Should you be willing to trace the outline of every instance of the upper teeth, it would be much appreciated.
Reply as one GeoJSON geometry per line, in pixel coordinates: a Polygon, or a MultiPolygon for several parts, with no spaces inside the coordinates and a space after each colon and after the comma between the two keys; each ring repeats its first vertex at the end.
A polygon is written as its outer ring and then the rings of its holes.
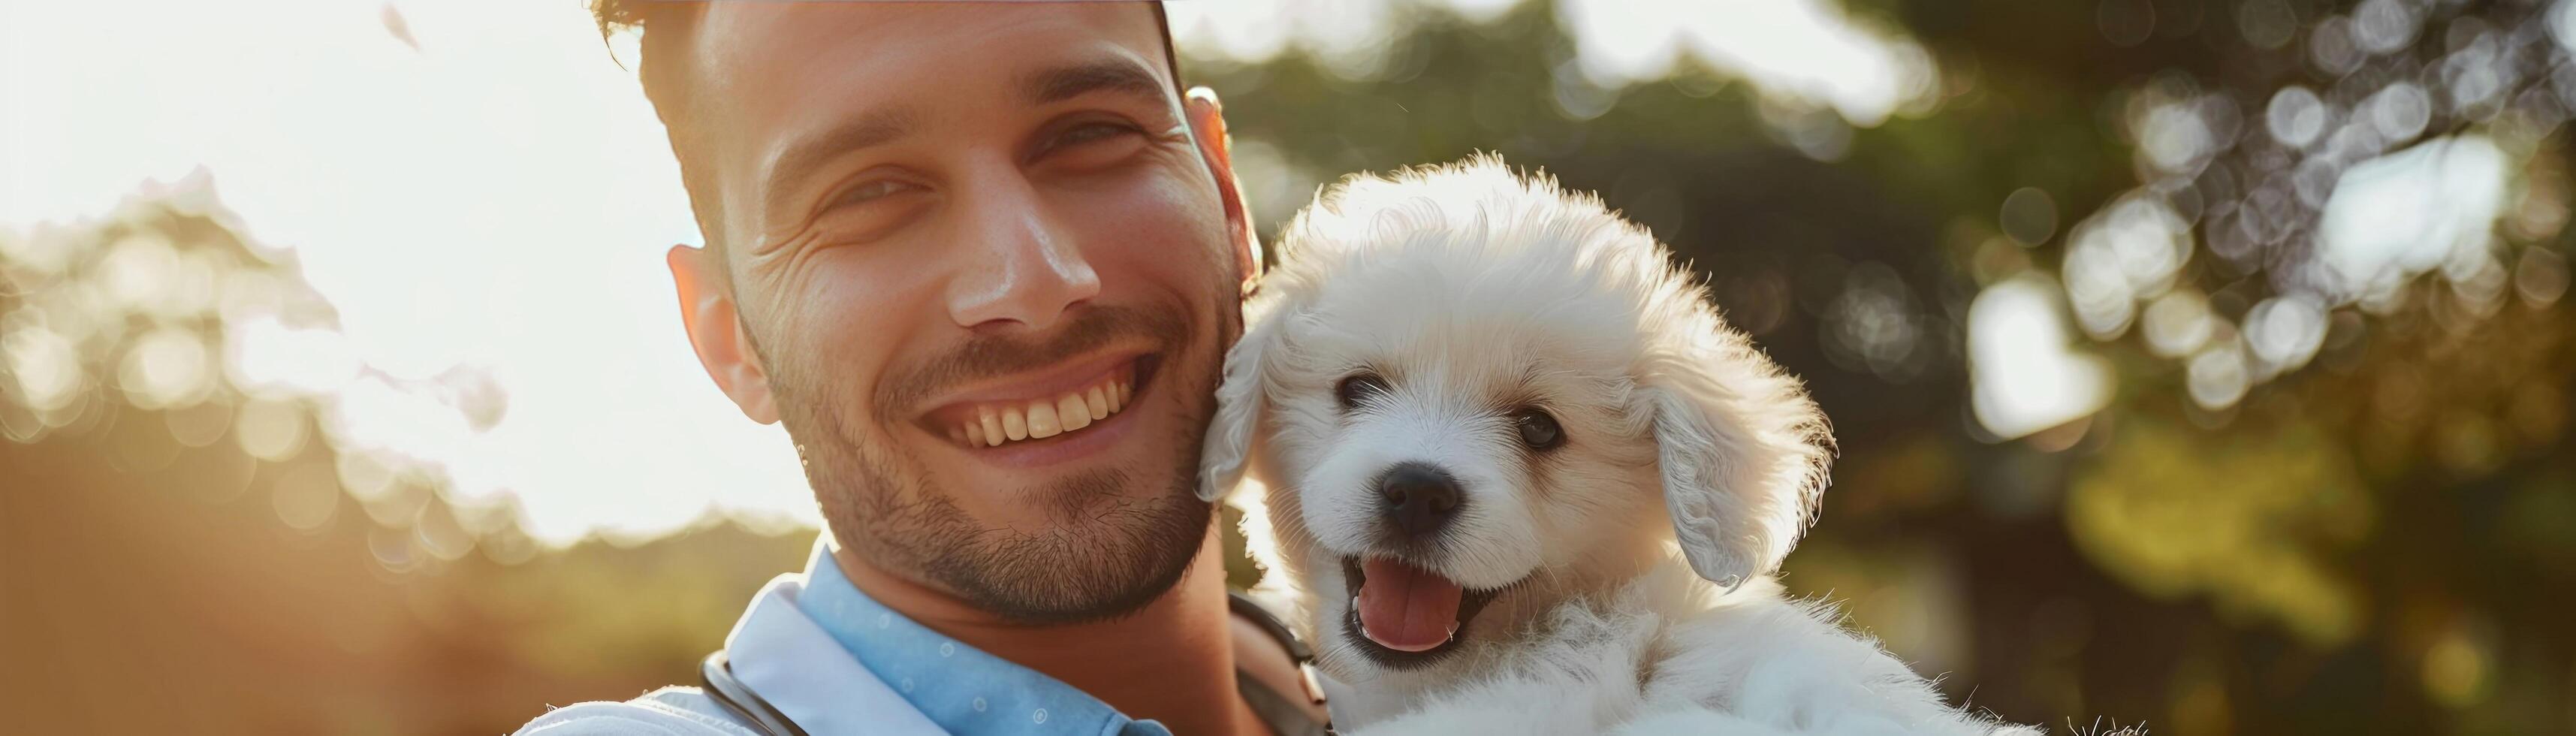
{"type": "Polygon", "coordinates": [[[1066,392],[1053,398],[984,404],[975,407],[972,418],[950,432],[952,439],[973,446],[997,446],[1005,442],[1044,438],[1081,429],[1122,410],[1132,396],[1132,384],[1121,377],[1111,376],[1089,386],[1066,392]]]}

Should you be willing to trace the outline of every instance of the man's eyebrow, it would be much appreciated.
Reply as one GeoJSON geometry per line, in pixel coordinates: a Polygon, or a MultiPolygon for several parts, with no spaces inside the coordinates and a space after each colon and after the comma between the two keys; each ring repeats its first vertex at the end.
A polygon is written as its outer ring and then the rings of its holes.
{"type": "Polygon", "coordinates": [[[907,107],[896,107],[876,110],[790,144],[770,161],[764,190],[765,204],[774,212],[784,196],[831,160],[849,152],[885,144],[909,135],[918,129],[921,117],[917,110],[907,107]]]}
{"type": "Polygon", "coordinates": [[[1022,76],[1021,83],[1023,94],[1035,104],[1053,103],[1096,91],[1108,91],[1152,100],[1160,104],[1168,104],[1165,83],[1135,61],[1127,59],[1105,59],[1042,70],[1022,76]]]}

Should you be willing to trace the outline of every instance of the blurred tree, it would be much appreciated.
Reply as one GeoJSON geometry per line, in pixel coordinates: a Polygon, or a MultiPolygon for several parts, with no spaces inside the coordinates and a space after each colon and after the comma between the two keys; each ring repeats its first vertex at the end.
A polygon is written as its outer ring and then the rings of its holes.
{"type": "Polygon", "coordinates": [[[651,686],[688,680],[698,658],[719,645],[744,600],[768,577],[801,566],[811,532],[756,532],[717,518],[681,534],[632,545],[593,540],[562,550],[539,549],[521,530],[509,500],[450,503],[442,472],[351,442],[332,408],[349,390],[371,383],[452,408],[477,430],[498,418],[498,389],[453,371],[428,381],[404,382],[344,362],[336,376],[315,343],[336,329],[331,307],[304,282],[293,254],[246,241],[203,174],[171,187],[149,187],[103,220],[0,237],[0,466],[0,702],[17,733],[500,733],[555,704],[630,697],[651,686]],[[310,338],[272,355],[279,334],[310,338]]]}

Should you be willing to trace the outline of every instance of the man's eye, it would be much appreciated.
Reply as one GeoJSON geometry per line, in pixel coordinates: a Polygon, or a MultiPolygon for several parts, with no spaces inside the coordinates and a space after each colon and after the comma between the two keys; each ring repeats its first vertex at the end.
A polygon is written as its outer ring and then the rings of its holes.
{"type": "Polygon", "coordinates": [[[858,204],[878,199],[916,187],[912,184],[898,180],[886,179],[863,184],[846,191],[836,199],[835,205],[845,205],[858,204]]]}
{"type": "Polygon", "coordinates": [[[1078,145],[1140,132],[1134,127],[1120,124],[1102,123],[1093,123],[1079,126],[1068,130],[1057,138],[1055,146],[1060,147],[1078,145]]]}
{"type": "Polygon", "coordinates": [[[1108,165],[1125,160],[1143,147],[1147,137],[1141,129],[1129,124],[1111,122],[1088,122],[1064,129],[1049,140],[1035,156],[1058,166],[1086,169],[1108,165]]]}

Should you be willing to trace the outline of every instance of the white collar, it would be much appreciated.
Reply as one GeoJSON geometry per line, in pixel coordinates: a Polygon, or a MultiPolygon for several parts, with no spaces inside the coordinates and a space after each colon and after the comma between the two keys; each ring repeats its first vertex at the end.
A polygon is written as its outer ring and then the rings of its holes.
{"type": "MultiPolygon", "coordinates": [[[[847,650],[802,611],[795,600],[804,588],[807,573],[782,575],[765,584],[727,638],[726,646],[734,676],[812,736],[944,736],[944,732],[852,657],[847,650]]],[[[811,564],[831,564],[826,544],[819,541],[811,564]]]]}

